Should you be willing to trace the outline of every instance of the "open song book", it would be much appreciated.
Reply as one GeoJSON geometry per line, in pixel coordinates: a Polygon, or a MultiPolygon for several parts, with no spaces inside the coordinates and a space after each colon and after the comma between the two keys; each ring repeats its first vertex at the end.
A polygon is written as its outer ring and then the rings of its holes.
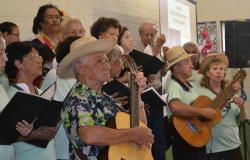
{"type": "Polygon", "coordinates": [[[150,55],[136,50],[134,50],[129,53],[129,56],[131,56],[135,62],[137,66],[141,66],[142,68],[142,72],[143,72],[145,77],[146,77],[150,74],[155,74],[162,69],[162,68],[165,64],[165,63],[155,56],[150,55]]]}
{"type": "Polygon", "coordinates": [[[157,110],[159,109],[162,109],[162,107],[167,105],[166,102],[166,95],[161,95],[152,87],[146,89],[142,92],[141,96],[142,102],[143,100],[145,104],[146,102],[150,107],[152,110],[153,108],[157,110]]]}
{"type": "MultiPolygon", "coordinates": [[[[39,96],[22,92],[17,92],[9,102],[0,115],[0,124],[1,128],[0,137],[0,144],[7,145],[16,142],[20,135],[20,134],[16,129],[16,123],[25,120],[30,123],[37,119],[34,123],[34,129],[38,128],[42,126],[52,126],[57,127],[60,120],[60,113],[63,103],[58,101],[52,100],[55,85],[51,85],[48,89],[39,96]]],[[[49,142],[45,140],[32,140],[30,141],[24,141],[26,142],[40,147],[45,148],[49,142]]]]}

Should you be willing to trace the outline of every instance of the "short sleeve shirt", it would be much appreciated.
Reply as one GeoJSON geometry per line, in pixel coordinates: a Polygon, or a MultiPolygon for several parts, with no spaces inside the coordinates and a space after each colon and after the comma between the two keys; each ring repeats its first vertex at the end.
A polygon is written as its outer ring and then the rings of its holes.
{"type": "Polygon", "coordinates": [[[80,152],[87,160],[96,160],[99,153],[102,147],[91,145],[86,144],[80,140],[78,133],[78,129],[83,126],[105,126],[106,122],[111,118],[114,117],[117,112],[122,111],[122,109],[118,107],[112,97],[105,95],[99,95],[93,90],[89,88],[84,84],[77,82],[74,88],[64,102],[64,106],[62,110],[61,116],[63,121],[63,124],[70,142],[70,159],[75,159],[76,155],[75,156],[76,152],[80,152]]]}
{"type": "MultiPolygon", "coordinates": [[[[240,110],[240,108],[234,103],[229,103],[221,110],[222,116],[223,117],[221,121],[213,127],[212,132],[212,136],[209,142],[206,146],[207,153],[213,153],[225,151],[229,150],[234,149],[240,146],[241,142],[240,143],[239,132],[239,128],[237,124],[237,118],[239,114],[240,110]]],[[[201,86],[200,90],[201,94],[207,96],[211,99],[213,99],[218,95],[212,91],[211,90],[201,86]]]]}
{"type": "MultiPolygon", "coordinates": [[[[189,105],[200,95],[198,95],[196,90],[195,84],[191,83],[187,83],[189,84],[189,88],[187,87],[181,82],[172,75],[170,80],[169,81],[167,89],[168,96],[167,99],[168,103],[169,103],[174,100],[178,100],[185,104],[189,105]]],[[[168,107],[168,116],[171,116],[173,114],[168,107]]]]}

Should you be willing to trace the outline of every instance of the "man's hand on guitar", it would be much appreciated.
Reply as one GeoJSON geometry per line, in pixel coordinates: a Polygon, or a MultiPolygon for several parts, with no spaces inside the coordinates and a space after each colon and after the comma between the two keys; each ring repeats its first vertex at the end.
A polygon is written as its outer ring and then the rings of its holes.
{"type": "Polygon", "coordinates": [[[201,116],[202,116],[208,119],[213,119],[214,118],[216,114],[216,110],[211,108],[201,108],[201,116]]]}
{"type": "Polygon", "coordinates": [[[133,129],[133,133],[134,137],[133,136],[133,141],[139,145],[146,146],[144,147],[150,148],[153,143],[154,143],[154,137],[152,133],[152,130],[144,127],[134,127],[136,128],[131,128],[133,129]]]}

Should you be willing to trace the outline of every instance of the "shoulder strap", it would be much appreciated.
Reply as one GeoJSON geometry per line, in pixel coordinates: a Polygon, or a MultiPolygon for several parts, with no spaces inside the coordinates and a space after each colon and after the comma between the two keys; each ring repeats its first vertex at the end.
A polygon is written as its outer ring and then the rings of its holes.
{"type": "Polygon", "coordinates": [[[15,84],[11,84],[9,85],[15,88],[20,91],[24,91],[22,88],[15,84]]]}

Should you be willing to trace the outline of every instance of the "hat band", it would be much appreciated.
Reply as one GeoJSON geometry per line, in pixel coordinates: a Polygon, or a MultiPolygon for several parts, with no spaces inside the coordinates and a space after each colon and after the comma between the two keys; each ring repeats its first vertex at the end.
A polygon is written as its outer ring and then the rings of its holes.
{"type": "Polygon", "coordinates": [[[169,63],[171,63],[181,57],[183,55],[187,53],[183,52],[182,53],[173,59],[168,62],[169,63]]]}

